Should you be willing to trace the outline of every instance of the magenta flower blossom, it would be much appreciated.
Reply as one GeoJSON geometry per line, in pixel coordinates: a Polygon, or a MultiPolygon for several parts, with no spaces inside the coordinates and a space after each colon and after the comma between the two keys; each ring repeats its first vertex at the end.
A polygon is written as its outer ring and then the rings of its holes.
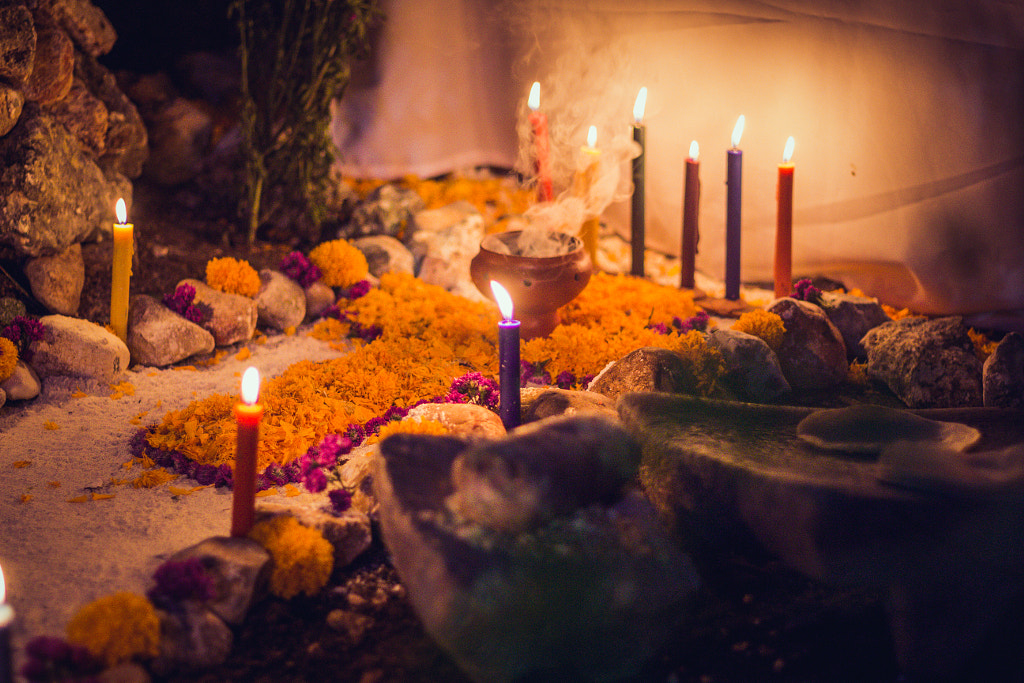
{"type": "Polygon", "coordinates": [[[298,251],[293,251],[286,256],[282,261],[279,267],[282,273],[297,282],[304,288],[308,287],[322,277],[322,273],[318,266],[312,263],[305,255],[298,251]]]}
{"type": "Polygon", "coordinates": [[[174,606],[185,600],[193,600],[204,602],[212,599],[215,595],[213,582],[201,560],[196,557],[178,561],[168,560],[158,567],[153,577],[156,585],[147,592],[147,596],[155,605],[167,608],[174,606]]]}

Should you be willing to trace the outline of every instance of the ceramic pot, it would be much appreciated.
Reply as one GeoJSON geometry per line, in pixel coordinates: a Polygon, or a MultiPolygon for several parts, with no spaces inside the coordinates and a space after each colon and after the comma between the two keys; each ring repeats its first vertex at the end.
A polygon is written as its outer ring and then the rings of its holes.
{"type": "Polygon", "coordinates": [[[521,321],[521,335],[523,339],[547,336],[560,322],[558,308],[575,299],[588,283],[593,269],[592,262],[580,239],[564,233],[547,233],[548,243],[557,246],[556,254],[551,256],[515,256],[523,231],[508,231],[487,236],[481,243],[480,252],[471,260],[470,273],[474,284],[487,297],[493,299],[490,281],[495,280],[507,289],[513,302],[515,318],[521,321]]]}

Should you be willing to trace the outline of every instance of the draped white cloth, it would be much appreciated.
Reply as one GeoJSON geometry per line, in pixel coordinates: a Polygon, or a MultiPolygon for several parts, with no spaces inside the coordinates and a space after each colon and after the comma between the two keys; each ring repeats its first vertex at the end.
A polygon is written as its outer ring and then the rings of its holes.
{"type": "Polygon", "coordinates": [[[628,128],[637,88],[647,86],[647,245],[675,254],[679,251],[683,168],[691,140],[700,142],[702,186],[698,269],[719,279],[724,271],[725,154],[737,115],[745,114],[742,269],[743,280],[771,280],[777,168],[787,136],[795,136],[794,275],[830,274],[893,303],[936,314],[1024,309],[1024,4],[1019,0],[908,0],[635,0],[628,4],[612,0],[525,0],[521,2],[391,0],[374,67],[375,78],[350,90],[336,115],[335,134],[346,171],[381,176],[436,173],[478,165],[512,165],[530,169],[526,99],[531,81],[541,82],[541,107],[550,119],[556,184],[566,188],[588,125],[598,125],[604,165],[624,173],[604,218],[628,236],[628,128]]]}

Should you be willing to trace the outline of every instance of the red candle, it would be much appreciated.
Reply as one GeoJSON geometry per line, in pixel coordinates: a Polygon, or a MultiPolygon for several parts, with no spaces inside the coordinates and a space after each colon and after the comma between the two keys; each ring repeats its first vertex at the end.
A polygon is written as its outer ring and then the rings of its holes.
{"type": "Polygon", "coordinates": [[[792,211],[794,172],[794,166],[790,161],[793,153],[795,142],[792,136],[788,138],[784,150],[783,161],[778,168],[777,201],[777,225],[774,262],[774,293],[776,297],[785,297],[791,293],[792,283],[792,211]]]}
{"type": "Polygon", "coordinates": [[[698,157],[699,153],[699,145],[695,140],[691,142],[689,157],[686,161],[686,166],[684,188],[680,287],[694,289],[695,259],[699,238],[698,221],[700,186],[698,157]]]}
{"type": "Polygon", "coordinates": [[[501,284],[492,280],[490,284],[503,318],[499,325],[499,406],[500,416],[506,429],[510,430],[520,425],[520,407],[521,403],[520,390],[520,322],[513,319],[513,307],[511,296],[501,284]]]}
{"type": "Polygon", "coordinates": [[[549,147],[548,124],[546,114],[539,111],[539,82],[534,82],[531,88],[528,103],[530,110],[529,118],[533,131],[535,154],[535,165],[538,178],[538,200],[543,201],[551,201],[553,197],[553,190],[551,177],[549,147]]]}
{"type": "Polygon", "coordinates": [[[259,425],[263,412],[262,406],[258,403],[259,385],[259,374],[255,367],[248,367],[243,376],[241,386],[242,401],[235,406],[234,412],[237,424],[237,433],[235,468],[233,474],[233,500],[231,536],[246,536],[252,527],[254,519],[255,487],[259,425]]]}
{"type": "Polygon", "coordinates": [[[731,137],[732,147],[727,153],[727,201],[725,263],[725,298],[729,300],[739,300],[740,287],[742,174],[742,152],[738,147],[746,119],[742,114],[738,119],[731,137]]]}

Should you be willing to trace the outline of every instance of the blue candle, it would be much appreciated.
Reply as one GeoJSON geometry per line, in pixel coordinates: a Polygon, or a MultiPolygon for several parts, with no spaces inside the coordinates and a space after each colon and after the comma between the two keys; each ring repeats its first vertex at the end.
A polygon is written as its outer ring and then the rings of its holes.
{"type": "Polygon", "coordinates": [[[727,201],[725,267],[725,298],[731,300],[739,300],[740,278],[742,166],[742,152],[738,147],[746,118],[740,114],[731,137],[732,147],[727,153],[727,201]]]}
{"type": "Polygon", "coordinates": [[[634,124],[632,128],[633,139],[640,147],[639,155],[633,159],[632,171],[633,189],[631,208],[631,275],[643,277],[645,273],[644,261],[645,255],[645,130],[643,119],[647,94],[647,87],[642,87],[637,96],[634,107],[634,124]]]}
{"type": "Polygon", "coordinates": [[[513,307],[510,295],[502,285],[492,280],[490,284],[503,318],[499,325],[499,386],[500,402],[499,407],[501,420],[508,431],[520,425],[520,322],[513,319],[513,307]]]}

